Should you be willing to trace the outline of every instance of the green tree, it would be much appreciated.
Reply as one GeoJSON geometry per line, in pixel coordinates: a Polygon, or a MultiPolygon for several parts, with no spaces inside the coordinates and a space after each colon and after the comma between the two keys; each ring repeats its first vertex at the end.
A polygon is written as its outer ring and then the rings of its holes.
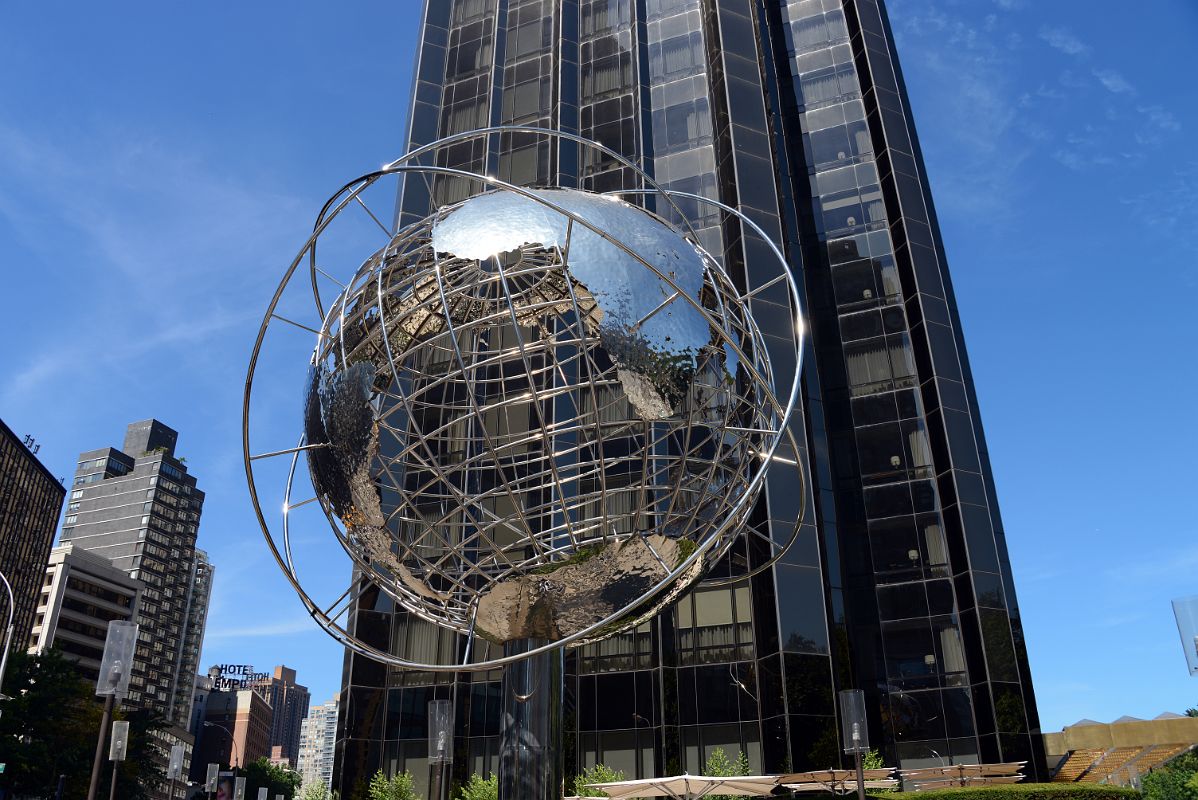
{"type": "Polygon", "coordinates": [[[147,800],[156,789],[166,783],[166,776],[161,754],[156,751],[154,732],[167,729],[168,724],[162,716],[150,710],[118,710],[115,716],[127,720],[130,725],[125,761],[120,762],[117,780],[117,796],[129,800],[147,800]]]}
{"type": "Polygon", "coordinates": [[[296,796],[301,779],[298,773],[287,768],[273,764],[265,757],[261,757],[237,771],[246,777],[246,797],[256,797],[259,788],[264,787],[268,788],[268,797],[274,800],[276,795],[283,795],[286,800],[293,800],[296,796]]]}
{"type": "MultiPolygon", "coordinates": [[[[722,748],[716,747],[707,757],[703,774],[712,777],[729,777],[749,775],[749,762],[744,752],[738,752],[736,758],[731,758],[722,748]]],[[[734,796],[716,795],[710,795],[710,800],[734,800],[734,796]]]]}
{"type": "Polygon", "coordinates": [[[1163,766],[1142,777],[1141,788],[1144,800],[1198,800],[1198,753],[1190,751],[1172,760],[1163,766]]]}
{"type": "Polygon", "coordinates": [[[471,775],[467,782],[458,789],[454,796],[456,800],[498,800],[498,776],[493,774],[485,779],[476,773],[471,775]]]}
{"type": "MultiPolygon", "coordinates": [[[[5,702],[0,717],[0,761],[7,762],[5,772],[0,775],[0,795],[47,797],[53,795],[60,775],[64,777],[64,796],[85,796],[102,716],[102,706],[94,694],[94,684],[82,679],[75,663],[52,649],[41,654],[11,653],[4,689],[13,698],[5,702]]],[[[163,777],[151,755],[152,733],[164,727],[164,721],[148,712],[117,709],[113,717],[131,722],[126,758],[118,767],[117,793],[128,800],[143,800],[163,777]]],[[[101,781],[107,787],[111,774],[110,761],[104,760],[101,781]]]]}
{"type": "Polygon", "coordinates": [[[1198,707],[1188,708],[1185,712],[1186,717],[1198,717],[1198,707]]]}
{"type": "Polygon", "coordinates": [[[862,762],[864,769],[880,769],[887,766],[884,762],[884,758],[876,748],[872,748],[863,755],[862,762]]]}
{"type": "Polygon", "coordinates": [[[303,785],[298,796],[299,800],[330,800],[328,787],[323,781],[319,781],[303,785]]]}
{"type": "Polygon", "coordinates": [[[381,769],[371,779],[368,790],[370,800],[420,800],[414,789],[412,775],[406,771],[397,773],[389,779],[381,769]]]}
{"type": "Polygon", "coordinates": [[[608,797],[607,793],[598,790],[585,788],[588,784],[616,782],[626,780],[625,774],[621,771],[612,769],[601,763],[596,764],[585,769],[574,778],[573,785],[566,788],[576,796],[608,797]]]}

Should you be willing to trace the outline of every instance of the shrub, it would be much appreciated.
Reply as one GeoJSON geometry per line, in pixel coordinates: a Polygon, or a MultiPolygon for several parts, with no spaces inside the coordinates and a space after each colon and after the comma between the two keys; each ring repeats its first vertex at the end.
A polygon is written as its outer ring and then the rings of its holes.
{"type": "Polygon", "coordinates": [[[625,774],[621,771],[612,769],[601,763],[598,763],[586,769],[575,777],[572,791],[576,796],[609,797],[606,793],[593,789],[587,789],[585,784],[598,783],[608,783],[626,780],[625,774]]]}
{"type": "Polygon", "coordinates": [[[455,800],[498,800],[498,780],[497,775],[493,774],[485,779],[476,773],[471,775],[468,781],[460,787],[455,795],[455,800]]]}
{"type": "Polygon", "coordinates": [[[1140,800],[1140,793],[1133,789],[1097,784],[1065,783],[1024,783],[1016,784],[939,789],[917,792],[897,792],[878,796],[887,800],[900,800],[909,796],[912,800],[1140,800]]]}
{"type": "Polygon", "coordinates": [[[371,779],[368,790],[370,800],[421,800],[416,793],[413,786],[413,778],[409,772],[399,772],[389,779],[381,769],[371,779]]]}
{"type": "MultiPolygon", "coordinates": [[[[731,759],[722,748],[716,747],[707,757],[704,771],[705,775],[713,777],[729,777],[749,775],[749,765],[747,757],[743,752],[738,752],[736,759],[731,759]]],[[[711,795],[707,800],[736,800],[733,795],[711,795]]]]}

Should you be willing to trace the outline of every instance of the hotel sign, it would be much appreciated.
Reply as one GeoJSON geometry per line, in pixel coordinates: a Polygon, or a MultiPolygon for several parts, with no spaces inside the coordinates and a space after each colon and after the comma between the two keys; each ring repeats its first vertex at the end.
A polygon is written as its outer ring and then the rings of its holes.
{"type": "Polygon", "coordinates": [[[232,691],[249,688],[260,682],[268,681],[270,677],[269,673],[259,672],[254,672],[252,665],[224,664],[219,664],[208,671],[213,680],[213,690],[220,691],[232,691]],[[219,676],[212,675],[213,671],[219,671],[219,676]]]}

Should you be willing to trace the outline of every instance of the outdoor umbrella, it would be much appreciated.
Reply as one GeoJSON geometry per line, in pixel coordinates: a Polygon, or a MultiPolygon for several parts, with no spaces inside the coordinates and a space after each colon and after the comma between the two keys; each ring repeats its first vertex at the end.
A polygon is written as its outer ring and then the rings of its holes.
{"type": "Polygon", "coordinates": [[[636,798],[665,796],[679,800],[697,800],[711,794],[749,796],[768,795],[778,784],[778,776],[732,776],[728,777],[696,776],[685,774],[680,776],[634,780],[605,783],[587,784],[586,788],[596,789],[606,793],[614,800],[636,798]]]}
{"type": "MultiPolygon", "coordinates": [[[[809,792],[814,791],[841,794],[857,791],[856,770],[840,769],[821,770],[787,774],[779,777],[779,784],[793,791],[809,792]]],[[[887,789],[896,787],[899,782],[888,778],[895,770],[891,767],[862,770],[866,789],[887,789]]]]}

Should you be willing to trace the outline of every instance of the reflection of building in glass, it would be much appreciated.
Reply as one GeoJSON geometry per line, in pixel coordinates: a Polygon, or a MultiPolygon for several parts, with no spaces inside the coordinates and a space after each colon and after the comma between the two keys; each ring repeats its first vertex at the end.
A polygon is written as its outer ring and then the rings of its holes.
{"type": "Polygon", "coordinates": [[[296,670],[277,665],[271,677],[255,684],[252,688],[269,703],[273,711],[270,740],[272,761],[295,768],[298,753],[301,724],[308,711],[310,696],[307,688],[295,682],[296,670]]]}
{"type": "MultiPolygon", "coordinates": [[[[54,538],[54,531],[65,493],[64,486],[41,463],[30,449],[30,438],[23,441],[0,420],[0,543],[0,572],[10,584],[13,595],[13,650],[24,648],[35,625],[35,609],[38,604],[47,561],[54,538]]],[[[0,625],[4,624],[8,611],[8,598],[0,587],[0,625]]]]}
{"type": "MultiPolygon", "coordinates": [[[[885,11],[877,0],[567,0],[430,0],[426,7],[405,150],[453,133],[498,124],[540,125],[578,132],[636,160],[664,186],[737,204],[784,247],[806,291],[812,332],[799,436],[811,482],[804,535],[773,573],[727,587],[699,586],[673,608],[632,632],[578,651],[568,658],[566,770],[601,761],[635,778],[700,770],[715,746],[746,752],[755,771],[819,768],[840,763],[835,690],[864,688],[873,736],[889,762],[905,766],[1029,760],[1029,775],[1045,775],[1039,726],[1005,541],[956,306],[885,11]]],[[[458,695],[456,769],[460,776],[495,771],[499,728],[498,674],[443,676],[399,672],[350,654],[345,665],[334,788],[346,793],[381,766],[424,776],[427,701],[458,695]]],[[[633,186],[634,177],[609,158],[534,134],[504,134],[440,151],[435,162],[527,184],[558,184],[600,190],[633,186]]],[[[457,638],[396,612],[383,594],[370,589],[357,603],[352,621],[358,638],[418,661],[450,661],[461,651],[457,638]]],[[[688,203],[700,242],[735,274],[752,273],[771,258],[762,241],[703,204],[688,203]]],[[[406,181],[396,216],[405,225],[476,189],[459,178],[406,181]]],[[[775,470],[752,522],[782,539],[800,509],[792,476],[775,470]]],[[[753,299],[753,313],[770,343],[784,336],[792,322],[768,291],[753,299]]],[[[734,575],[744,564],[732,558],[716,572],[734,575]]]]}
{"type": "Polygon", "coordinates": [[[204,496],[182,460],[175,457],[177,432],[154,419],[129,424],[122,449],[106,448],[81,453],[63,522],[61,541],[103,557],[144,585],[137,617],[140,631],[127,705],[155,710],[176,725],[187,726],[213,571],[202,551],[194,549],[204,496]]]}
{"type": "Polygon", "coordinates": [[[81,673],[90,683],[97,680],[110,621],[135,621],[143,584],[101,557],[80,548],[71,542],[51,550],[30,644],[30,651],[39,653],[53,647],[77,663],[81,673]]]}
{"type": "Polygon", "coordinates": [[[335,697],[327,703],[311,707],[307,717],[302,721],[298,753],[297,768],[302,778],[302,785],[306,787],[318,783],[331,787],[336,734],[338,699],[335,697]]]}

